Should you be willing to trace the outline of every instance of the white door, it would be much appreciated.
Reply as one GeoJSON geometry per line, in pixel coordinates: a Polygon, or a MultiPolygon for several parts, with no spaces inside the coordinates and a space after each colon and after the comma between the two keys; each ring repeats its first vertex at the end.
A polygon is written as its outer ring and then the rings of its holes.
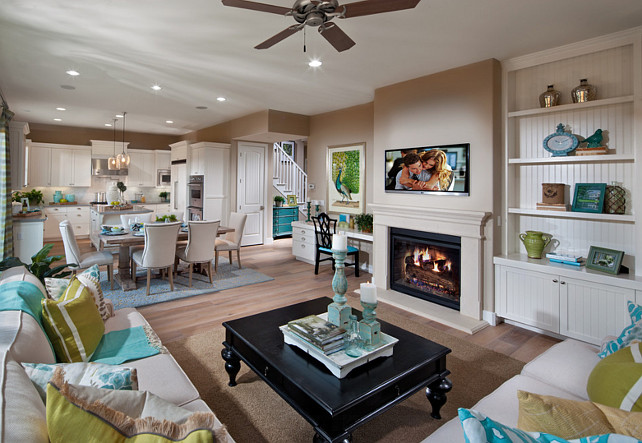
{"type": "Polygon", "coordinates": [[[242,241],[242,245],[254,245],[263,243],[265,191],[265,159],[266,145],[260,144],[240,142],[238,146],[237,196],[238,204],[238,211],[247,215],[245,227],[242,241]]]}

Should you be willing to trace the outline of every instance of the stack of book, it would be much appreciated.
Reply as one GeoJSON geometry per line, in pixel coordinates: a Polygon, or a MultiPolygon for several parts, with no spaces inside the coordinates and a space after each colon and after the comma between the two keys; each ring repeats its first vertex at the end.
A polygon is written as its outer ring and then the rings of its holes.
{"type": "Polygon", "coordinates": [[[543,203],[540,202],[536,203],[537,210],[542,210],[563,211],[568,211],[568,205],[567,205],[563,203],[543,203]]]}
{"type": "Polygon", "coordinates": [[[561,263],[576,266],[580,266],[584,265],[584,260],[581,256],[571,255],[556,253],[546,253],[546,257],[548,258],[550,262],[561,263]]]}
{"type": "Polygon", "coordinates": [[[344,347],[345,329],[339,327],[315,315],[312,315],[288,322],[288,330],[292,332],[297,338],[312,345],[327,355],[340,351],[344,347]]]}

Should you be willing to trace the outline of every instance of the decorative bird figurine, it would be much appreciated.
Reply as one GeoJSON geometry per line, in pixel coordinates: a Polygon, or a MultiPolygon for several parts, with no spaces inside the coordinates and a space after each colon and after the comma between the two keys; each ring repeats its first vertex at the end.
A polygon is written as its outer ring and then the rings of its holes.
{"type": "Polygon", "coordinates": [[[341,178],[342,168],[339,168],[339,170],[336,181],[335,182],[335,186],[338,192],[341,194],[342,198],[342,202],[347,198],[348,200],[352,200],[351,193],[351,191],[349,187],[341,182],[341,178]]]}
{"type": "Polygon", "coordinates": [[[593,134],[585,139],[582,143],[588,143],[587,147],[590,148],[594,148],[601,147],[603,138],[602,131],[601,129],[597,129],[594,134],[593,134]]]}

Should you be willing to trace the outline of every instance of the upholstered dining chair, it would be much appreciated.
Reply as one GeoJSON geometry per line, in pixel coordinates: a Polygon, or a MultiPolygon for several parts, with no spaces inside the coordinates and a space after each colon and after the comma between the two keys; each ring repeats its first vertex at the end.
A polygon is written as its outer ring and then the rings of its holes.
{"type": "Polygon", "coordinates": [[[179,260],[189,263],[189,281],[188,286],[192,287],[192,279],[193,267],[195,263],[207,263],[207,271],[210,283],[213,284],[212,273],[212,260],[214,259],[215,243],[218,229],[220,225],[220,220],[213,221],[188,221],[188,241],[186,247],[179,247],[176,252],[175,270],[177,268],[179,260]]]}
{"type": "Polygon", "coordinates": [[[145,245],[143,249],[132,253],[132,278],[136,280],[136,271],[137,267],[146,268],[147,272],[147,280],[146,295],[150,294],[151,269],[168,269],[168,274],[171,291],[174,291],[173,278],[173,271],[178,231],[181,225],[180,221],[172,223],[151,223],[145,225],[145,245]]]}
{"type": "MultiPolygon", "coordinates": [[[[335,262],[332,254],[332,237],[336,232],[337,219],[332,219],[325,213],[321,213],[317,216],[312,217],[315,228],[316,245],[315,262],[315,275],[318,274],[319,264],[322,261],[332,260],[332,269],[335,270],[335,262]],[[326,254],[331,257],[322,259],[320,257],[321,254],[326,254]]],[[[355,266],[355,276],[359,278],[359,249],[348,245],[347,250],[347,256],[354,256],[354,263],[345,263],[345,266],[355,266]]]]}
{"type": "Polygon", "coordinates": [[[128,214],[120,215],[121,223],[124,229],[129,230],[132,223],[150,223],[154,221],[152,219],[154,215],[153,213],[146,213],[142,214],[128,214]]]}
{"type": "Polygon", "coordinates": [[[241,269],[240,251],[242,238],[247,216],[246,214],[232,212],[230,215],[228,225],[235,230],[226,234],[224,238],[217,238],[215,242],[215,271],[218,271],[218,253],[221,251],[229,251],[229,258],[230,266],[232,263],[232,251],[237,250],[237,260],[239,269],[241,269]]]}
{"type": "Polygon", "coordinates": [[[78,267],[72,269],[75,275],[77,269],[85,269],[95,265],[107,265],[108,277],[112,289],[114,288],[113,271],[113,265],[114,259],[112,253],[105,251],[98,251],[81,254],[74,234],[72,225],[69,220],[60,221],[59,227],[64,245],[66,262],[70,264],[76,263],[78,267]]]}

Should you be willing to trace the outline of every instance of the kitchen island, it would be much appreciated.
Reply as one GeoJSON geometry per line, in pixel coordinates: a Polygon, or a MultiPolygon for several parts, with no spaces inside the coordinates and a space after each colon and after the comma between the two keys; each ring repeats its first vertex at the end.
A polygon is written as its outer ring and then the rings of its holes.
{"type": "Polygon", "coordinates": [[[108,205],[98,205],[91,208],[91,215],[90,238],[94,247],[98,250],[100,249],[100,242],[99,235],[102,225],[121,225],[120,215],[125,215],[148,214],[154,212],[141,206],[134,205],[132,209],[122,209],[124,210],[115,209],[108,205]]]}
{"type": "Polygon", "coordinates": [[[14,256],[18,258],[23,262],[28,264],[31,263],[31,257],[43,248],[43,224],[47,218],[44,212],[40,211],[38,215],[28,216],[13,215],[13,230],[14,256]]]}

